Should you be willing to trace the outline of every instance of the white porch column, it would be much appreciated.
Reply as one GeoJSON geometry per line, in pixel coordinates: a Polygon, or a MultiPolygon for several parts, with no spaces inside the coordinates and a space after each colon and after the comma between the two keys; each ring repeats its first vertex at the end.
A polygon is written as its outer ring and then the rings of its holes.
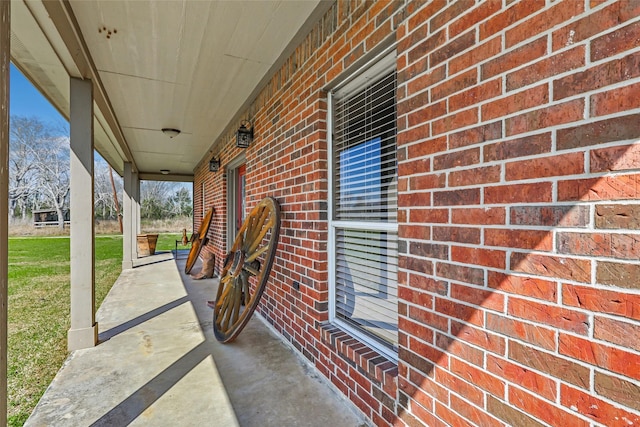
{"type": "Polygon", "coordinates": [[[94,219],[94,152],[93,129],[93,85],[91,80],[70,78],[70,168],[71,176],[70,209],[71,223],[70,232],[71,266],[71,327],[68,334],[68,347],[70,351],[95,346],[98,341],[98,326],[95,320],[95,280],[94,219]]]}
{"type": "Polygon", "coordinates": [[[132,195],[133,181],[132,164],[129,162],[125,162],[124,166],[123,205],[123,254],[122,269],[128,269],[133,268],[133,254],[135,238],[135,233],[133,233],[133,217],[132,213],[133,199],[132,195]]]}
{"type": "Polygon", "coordinates": [[[7,426],[7,390],[8,318],[7,314],[8,296],[8,168],[9,146],[9,78],[10,56],[10,1],[0,1],[0,426],[7,426]]]}
{"type": "Polygon", "coordinates": [[[132,182],[132,233],[133,237],[132,244],[132,259],[138,259],[137,246],[137,236],[140,232],[140,182],[139,175],[134,172],[132,182]]]}

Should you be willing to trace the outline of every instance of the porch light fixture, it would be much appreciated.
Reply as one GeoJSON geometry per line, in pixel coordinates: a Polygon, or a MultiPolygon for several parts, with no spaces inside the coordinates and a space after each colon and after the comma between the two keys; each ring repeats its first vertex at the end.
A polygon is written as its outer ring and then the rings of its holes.
{"type": "Polygon", "coordinates": [[[251,123],[247,120],[243,120],[240,127],[236,133],[236,146],[239,148],[248,148],[251,143],[253,139],[253,127],[251,123]]]}
{"type": "Polygon", "coordinates": [[[220,167],[220,163],[221,163],[219,158],[217,159],[214,157],[210,160],[209,165],[209,171],[212,172],[216,172],[218,171],[220,167]]]}
{"type": "Polygon", "coordinates": [[[164,128],[163,127],[162,132],[170,138],[173,138],[180,134],[181,132],[180,130],[172,128],[164,128]]]}
{"type": "Polygon", "coordinates": [[[161,174],[166,175],[168,175],[170,172],[171,171],[167,169],[164,169],[160,170],[161,174]]]}

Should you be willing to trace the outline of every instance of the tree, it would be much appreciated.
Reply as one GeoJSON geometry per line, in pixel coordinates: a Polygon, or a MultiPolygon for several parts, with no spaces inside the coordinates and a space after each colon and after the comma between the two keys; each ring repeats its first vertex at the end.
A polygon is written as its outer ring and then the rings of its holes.
{"type": "Polygon", "coordinates": [[[34,206],[29,206],[33,200],[36,189],[37,167],[35,155],[41,147],[46,146],[51,137],[51,130],[41,121],[35,117],[29,117],[11,116],[10,131],[9,182],[9,196],[10,216],[15,217],[18,208],[23,219],[26,218],[27,210],[34,206]]]}
{"type": "Polygon", "coordinates": [[[70,172],[69,141],[69,137],[60,137],[50,140],[48,145],[39,149],[35,155],[38,174],[37,182],[41,193],[50,206],[56,210],[58,218],[58,228],[64,228],[64,209],[68,206],[70,189],[70,172]]]}

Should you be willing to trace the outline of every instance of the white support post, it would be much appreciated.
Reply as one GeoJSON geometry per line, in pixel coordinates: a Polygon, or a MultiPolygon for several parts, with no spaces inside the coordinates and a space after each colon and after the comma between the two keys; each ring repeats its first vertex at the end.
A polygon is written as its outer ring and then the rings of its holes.
{"type": "Polygon", "coordinates": [[[132,233],[133,237],[132,244],[132,259],[138,259],[137,246],[137,236],[140,232],[140,184],[139,175],[136,173],[134,173],[132,179],[132,233]]]}
{"type": "Polygon", "coordinates": [[[129,162],[124,162],[124,169],[123,202],[123,254],[122,269],[129,269],[133,268],[133,254],[135,251],[134,245],[136,240],[133,230],[133,217],[132,213],[133,199],[132,191],[133,187],[133,177],[132,164],[129,162]]]}
{"type": "Polygon", "coordinates": [[[71,327],[68,333],[68,347],[70,351],[96,346],[98,339],[98,326],[95,320],[95,259],[94,236],[94,152],[93,129],[93,85],[91,80],[70,78],[70,167],[71,177],[70,208],[71,220],[70,235],[71,263],[70,267],[71,277],[71,327]]]}
{"type": "Polygon", "coordinates": [[[0,426],[7,426],[7,371],[8,349],[8,314],[7,310],[8,304],[8,190],[9,126],[9,83],[10,61],[10,1],[0,1],[0,426]]]}

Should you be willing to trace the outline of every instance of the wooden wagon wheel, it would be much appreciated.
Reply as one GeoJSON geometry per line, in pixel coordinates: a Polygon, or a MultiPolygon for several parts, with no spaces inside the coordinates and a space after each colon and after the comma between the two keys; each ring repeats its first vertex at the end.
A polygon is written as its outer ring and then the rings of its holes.
{"type": "Polygon", "coordinates": [[[194,234],[191,239],[191,247],[185,266],[185,274],[189,274],[195,263],[201,251],[202,247],[206,245],[208,241],[207,236],[213,216],[213,206],[204,217],[197,234],[194,234]]]}
{"type": "Polygon", "coordinates": [[[225,260],[214,306],[213,322],[215,336],[220,342],[228,343],[235,339],[247,323],[258,304],[269,276],[275,254],[279,236],[280,220],[280,208],[278,202],[274,199],[269,197],[262,200],[251,212],[242,225],[237,235],[232,248],[225,260]]]}

